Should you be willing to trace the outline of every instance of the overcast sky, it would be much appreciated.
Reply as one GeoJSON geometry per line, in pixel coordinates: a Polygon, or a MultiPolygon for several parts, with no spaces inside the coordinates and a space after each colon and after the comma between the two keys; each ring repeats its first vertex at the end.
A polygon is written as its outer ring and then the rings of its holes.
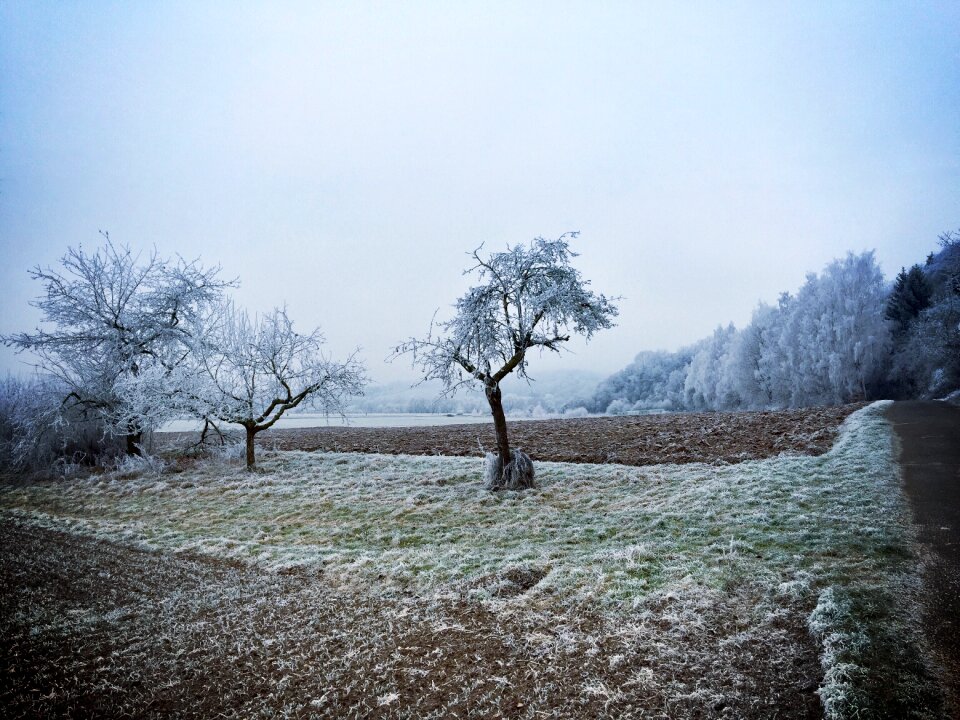
{"type": "MultiPolygon", "coordinates": [[[[0,333],[34,328],[39,316],[27,303],[42,290],[25,272],[35,264],[55,264],[70,245],[96,248],[101,228],[118,242],[222,265],[224,275],[241,279],[237,300],[254,312],[285,302],[301,330],[321,326],[336,357],[358,345],[375,380],[415,379],[407,361],[383,364],[392,344],[425,332],[437,307],[442,317],[466,287],[467,252],[484,242],[490,249],[579,229],[577,265],[600,293],[623,296],[619,325],[561,358],[533,362],[532,371],[577,368],[614,372],[644,349],[677,349],[728,322],[745,325],[758,301],[770,302],[849,250],[874,249],[887,276],[934,251],[939,233],[960,227],[960,2],[563,3],[153,2],[5,2],[0,5],[0,285],[4,292],[0,333]]],[[[1,349],[0,371],[19,365],[11,351],[1,349]]]]}

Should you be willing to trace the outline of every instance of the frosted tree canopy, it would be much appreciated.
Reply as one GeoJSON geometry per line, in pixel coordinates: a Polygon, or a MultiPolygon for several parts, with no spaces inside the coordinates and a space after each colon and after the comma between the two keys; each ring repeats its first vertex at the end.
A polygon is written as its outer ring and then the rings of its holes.
{"type": "Polygon", "coordinates": [[[412,353],[416,364],[424,370],[425,379],[440,379],[449,391],[470,380],[498,383],[512,371],[525,378],[528,364],[527,349],[536,348],[558,351],[573,331],[589,339],[598,330],[611,328],[618,311],[612,300],[589,289],[589,284],[571,264],[571,259],[578,255],[569,249],[568,240],[579,234],[572,231],[555,240],[535,239],[529,247],[519,244],[483,258],[480,247],[470,254],[475,264],[464,272],[480,281],[456,301],[454,318],[434,323],[426,340],[411,339],[397,348],[397,353],[412,353]]]}
{"type": "Polygon", "coordinates": [[[396,354],[412,353],[415,364],[422,368],[425,380],[440,379],[447,392],[453,392],[460,386],[473,380],[481,382],[492,413],[497,436],[498,454],[488,456],[487,479],[489,489],[516,489],[533,486],[533,465],[525,454],[510,450],[499,383],[511,372],[527,377],[527,351],[533,348],[558,352],[573,331],[589,339],[598,330],[612,327],[618,311],[612,300],[588,289],[589,284],[570,263],[575,254],[569,248],[568,239],[577,237],[577,233],[566,233],[556,240],[534,239],[529,247],[519,244],[503,252],[481,255],[482,247],[471,253],[474,263],[464,274],[476,276],[479,282],[458,299],[453,319],[434,323],[426,340],[411,339],[396,348],[396,354]]]}

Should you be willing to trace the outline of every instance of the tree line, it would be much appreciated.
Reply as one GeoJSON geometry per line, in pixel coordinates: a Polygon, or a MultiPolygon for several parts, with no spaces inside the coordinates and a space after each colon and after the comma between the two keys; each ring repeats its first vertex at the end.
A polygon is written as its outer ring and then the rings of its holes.
{"type": "Polygon", "coordinates": [[[775,306],[760,303],[747,327],[720,326],[709,337],[676,352],[641,352],[629,366],[603,381],[585,404],[590,411],[617,414],[634,411],[762,409],[836,404],[881,398],[940,398],[960,388],[960,232],[947,232],[940,237],[938,251],[929,254],[925,263],[902,269],[892,284],[885,280],[873,253],[850,254],[829,264],[820,274],[811,273],[796,294],[783,293],[775,306]]]}
{"type": "MultiPolygon", "coordinates": [[[[38,358],[36,376],[26,381],[10,378],[0,384],[0,462],[17,466],[94,463],[107,456],[144,454],[145,434],[174,417],[191,416],[203,422],[202,440],[222,433],[223,424],[243,427],[247,468],[255,467],[255,438],[291,409],[308,406],[342,416],[349,398],[363,394],[367,373],[355,354],[338,361],[326,356],[320,331],[296,332],[284,306],[255,317],[229,299],[237,281],[221,279],[220,268],[151,254],[144,259],[105,236],[97,251],[70,248],[57,269],[36,267],[30,274],[43,285],[44,294],[32,303],[41,311],[45,328],[0,337],[4,343],[38,358]]],[[[960,388],[960,232],[941,235],[940,249],[887,284],[872,252],[849,255],[810,275],[796,294],[783,293],[775,306],[759,305],[746,328],[719,327],[711,336],[677,352],[643,352],[625,369],[602,382],[586,404],[592,412],[769,408],[832,404],[883,397],[938,397],[960,388]]],[[[593,292],[574,266],[569,241],[578,234],[568,233],[553,241],[541,238],[497,252],[473,251],[467,271],[478,282],[455,302],[451,319],[432,322],[426,338],[411,338],[395,347],[395,355],[410,355],[425,381],[436,381],[448,396],[467,385],[482,390],[497,432],[497,453],[488,456],[487,483],[491,489],[516,489],[533,485],[531,459],[510,446],[501,383],[510,376],[526,378],[531,351],[559,351],[574,333],[587,337],[613,326],[617,299],[593,292]]]]}

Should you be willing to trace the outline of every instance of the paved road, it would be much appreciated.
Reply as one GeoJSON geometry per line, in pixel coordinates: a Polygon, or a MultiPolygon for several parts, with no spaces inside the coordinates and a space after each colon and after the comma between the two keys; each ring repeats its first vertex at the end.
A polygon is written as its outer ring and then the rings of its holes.
{"type": "Polygon", "coordinates": [[[900,460],[905,486],[919,530],[919,538],[931,555],[925,573],[926,590],[925,621],[928,637],[948,671],[948,691],[952,697],[954,707],[960,712],[960,407],[941,402],[921,401],[895,402],[888,408],[887,416],[893,423],[901,445],[900,460]]]}

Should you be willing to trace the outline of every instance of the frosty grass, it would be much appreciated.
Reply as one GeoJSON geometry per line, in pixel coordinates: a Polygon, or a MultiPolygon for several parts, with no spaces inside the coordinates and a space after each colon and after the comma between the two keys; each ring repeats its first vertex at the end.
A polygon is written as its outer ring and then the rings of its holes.
{"type": "Polygon", "coordinates": [[[482,489],[483,458],[393,456],[368,454],[284,452],[263,453],[258,473],[247,473],[239,463],[206,460],[179,474],[143,470],[31,485],[0,485],[0,513],[43,525],[173,552],[190,551],[242,560],[271,572],[300,565],[321,569],[325,580],[385,594],[411,593],[423,597],[461,596],[521,608],[591,604],[613,614],[634,611],[655,597],[669,596],[695,613],[699,603],[745,584],[758,588],[771,604],[747,610],[760,617],[786,604],[809,615],[809,629],[820,644],[825,678],[820,693],[829,717],[847,717],[871,701],[861,692],[867,677],[885,669],[863,667],[867,647],[881,637],[916,645],[917,559],[894,455],[893,438],[881,401],[847,418],[834,447],[822,457],[785,456],[730,465],[689,464],[636,467],[537,462],[537,490],[495,493],[482,489]],[[882,618],[858,618],[856,598],[866,596],[892,603],[895,609],[882,618]],[[499,593],[510,571],[530,571],[539,581],[524,593],[499,593]]]}

